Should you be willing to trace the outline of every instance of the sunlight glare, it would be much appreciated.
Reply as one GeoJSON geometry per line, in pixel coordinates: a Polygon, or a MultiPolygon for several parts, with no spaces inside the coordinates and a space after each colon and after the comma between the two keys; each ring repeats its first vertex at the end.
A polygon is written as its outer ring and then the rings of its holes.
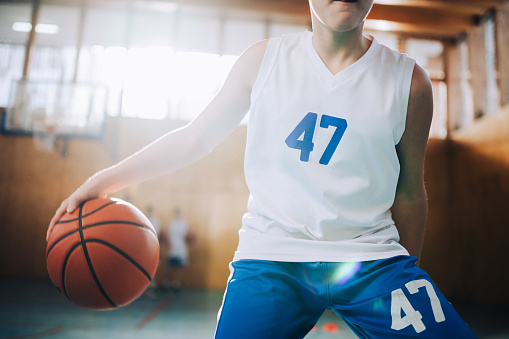
{"type": "Polygon", "coordinates": [[[237,57],[223,56],[207,53],[185,52],[173,52],[170,48],[162,47],[154,47],[150,48],[130,48],[127,54],[127,68],[125,76],[123,102],[123,115],[151,119],[163,119],[167,117],[176,118],[180,120],[190,120],[203,110],[217,92],[237,57]]]}

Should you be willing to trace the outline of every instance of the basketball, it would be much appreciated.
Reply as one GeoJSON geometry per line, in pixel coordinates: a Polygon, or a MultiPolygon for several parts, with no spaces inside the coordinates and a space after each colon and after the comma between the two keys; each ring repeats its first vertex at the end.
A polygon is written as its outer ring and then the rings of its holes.
{"type": "Polygon", "coordinates": [[[52,282],[67,299],[80,306],[97,310],[111,310],[129,304],[142,294],[149,285],[157,269],[159,258],[159,244],[155,230],[146,216],[133,205],[119,199],[93,199],[83,203],[71,214],[67,213],[62,216],[48,237],[46,255],[48,272],[52,282]]]}

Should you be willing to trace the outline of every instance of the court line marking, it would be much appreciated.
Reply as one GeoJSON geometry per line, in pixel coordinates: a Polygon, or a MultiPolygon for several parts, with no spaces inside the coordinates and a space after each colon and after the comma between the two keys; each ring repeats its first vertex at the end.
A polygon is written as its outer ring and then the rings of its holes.
{"type": "Polygon", "coordinates": [[[150,322],[155,318],[166,308],[171,305],[171,301],[172,302],[170,298],[166,298],[157,304],[145,317],[140,320],[136,326],[136,329],[142,329],[150,322]]]}
{"type": "Polygon", "coordinates": [[[60,333],[64,331],[64,327],[62,326],[57,326],[57,327],[38,333],[13,337],[11,337],[12,339],[19,338],[29,339],[42,338],[46,337],[60,333]]]}

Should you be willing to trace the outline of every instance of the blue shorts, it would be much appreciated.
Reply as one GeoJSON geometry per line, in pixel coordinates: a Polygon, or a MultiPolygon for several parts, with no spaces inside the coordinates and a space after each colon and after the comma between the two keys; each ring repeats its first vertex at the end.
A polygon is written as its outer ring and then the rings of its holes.
{"type": "Polygon", "coordinates": [[[177,268],[182,268],[186,266],[186,260],[183,258],[176,256],[171,256],[173,257],[169,257],[166,262],[167,266],[177,268]]]}
{"type": "Polygon", "coordinates": [[[223,339],[263,339],[267,338],[290,339],[303,338],[313,327],[326,309],[333,310],[352,330],[359,338],[430,338],[434,339],[447,338],[477,338],[434,284],[426,272],[415,265],[416,257],[398,256],[392,258],[373,261],[345,263],[331,263],[323,262],[297,263],[250,260],[235,261],[230,265],[231,273],[218,319],[216,338],[223,339]]]}

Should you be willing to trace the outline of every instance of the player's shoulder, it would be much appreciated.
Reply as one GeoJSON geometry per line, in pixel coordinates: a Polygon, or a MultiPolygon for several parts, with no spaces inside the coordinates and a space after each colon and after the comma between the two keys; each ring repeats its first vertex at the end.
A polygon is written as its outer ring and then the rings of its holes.
{"type": "Polygon", "coordinates": [[[248,47],[241,55],[239,59],[245,59],[249,61],[261,61],[265,54],[270,43],[273,47],[283,43],[290,44],[297,44],[302,43],[302,40],[306,39],[306,37],[310,32],[304,31],[305,32],[292,33],[263,40],[257,42],[248,47]]]}
{"type": "Polygon", "coordinates": [[[239,59],[244,59],[263,58],[263,56],[269,43],[270,39],[266,39],[259,41],[251,45],[240,55],[239,59]]]}
{"type": "Polygon", "coordinates": [[[289,34],[259,41],[249,46],[239,57],[232,70],[235,79],[238,75],[238,77],[248,82],[251,88],[254,84],[266,53],[270,44],[271,51],[277,50],[282,41],[291,41],[297,39],[303,39],[310,32],[302,32],[300,33],[289,34]]]}
{"type": "Polygon", "coordinates": [[[410,96],[416,98],[426,98],[432,96],[432,86],[431,81],[427,73],[417,62],[414,66],[413,71],[411,83],[410,96]]]}
{"type": "Polygon", "coordinates": [[[411,65],[415,64],[415,60],[410,57],[406,54],[398,51],[382,43],[380,43],[373,37],[373,42],[378,50],[379,59],[387,65],[394,65],[394,67],[411,67],[411,65]]]}
{"type": "Polygon", "coordinates": [[[239,57],[234,66],[232,70],[232,75],[238,76],[243,81],[251,88],[252,88],[263,60],[269,42],[268,38],[267,40],[262,40],[249,46],[239,57]]]}
{"type": "Polygon", "coordinates": [[[406,128],[407,133],[404,134],[411,135],[411,139],[421,140],[423,143],[427,141],[429,128],[433,114],[433,98],[431,81],[425,70],[416,63],[413,70],[408,104],[406,128]]]}
{"type": "MultiPolygon", "coordinates": [[[[427,73],[415,60],[404,53],[395,50],[383,44],[379,43],[372,36],[371,38],[379,47],[379,55],[383,55],[379,59],[385,63],[384,65],[388,66],[392,65],[397,68],[405,69],[411,72],[411,78],[410,97],[420,97],[422,96],[427,97],[432,95],[432,88],[430,79],[427,73]]],[[[387,67],[387,71],[394,71],[389,67],[387,67]]]]}

